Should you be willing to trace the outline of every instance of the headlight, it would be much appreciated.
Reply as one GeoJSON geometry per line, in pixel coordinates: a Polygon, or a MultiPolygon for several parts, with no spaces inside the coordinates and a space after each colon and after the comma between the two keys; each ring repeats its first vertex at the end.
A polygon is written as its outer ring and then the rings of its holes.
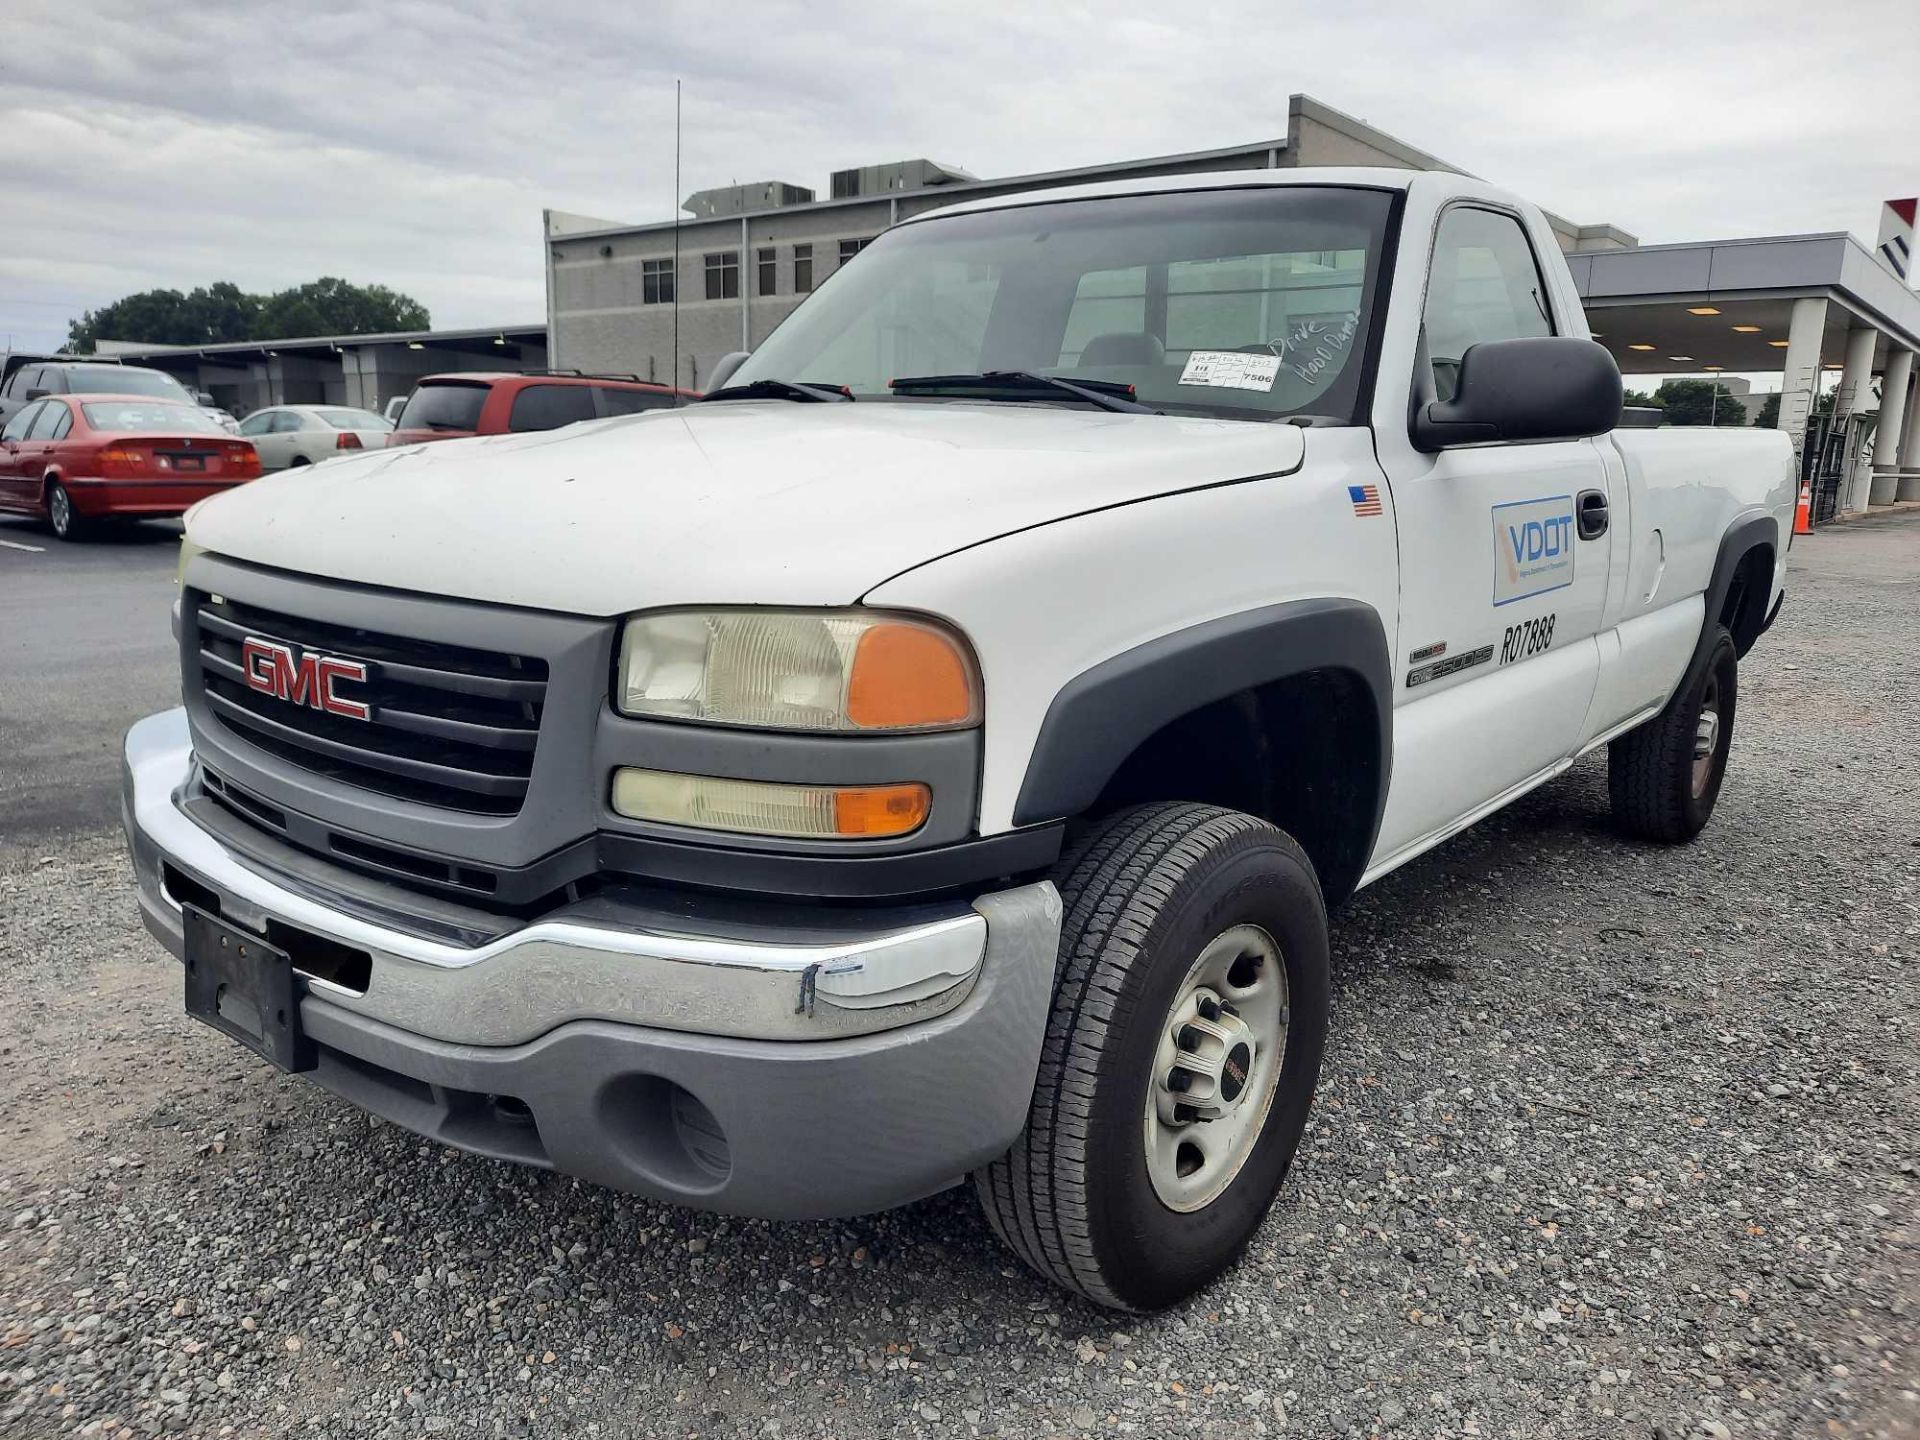
{"type": "Polygon", "coordinates": [[[742,609],[667,612],[630,620],[623,635],[615,701],[624,714],[768,728],[847,732],[953,729],[975,724],[980,716],[980,684],[971,658],[957,638],[931,623],[886,614],[853,611],[805,612],[742,609]]]}

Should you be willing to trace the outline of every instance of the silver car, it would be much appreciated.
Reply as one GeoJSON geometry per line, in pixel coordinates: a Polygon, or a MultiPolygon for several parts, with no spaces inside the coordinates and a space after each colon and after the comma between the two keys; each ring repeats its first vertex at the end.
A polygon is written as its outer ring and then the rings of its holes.
{"type": "Polygon", "coordinates": [[[265,472],[313,464],[343,452],[382,448],[393,423],[370,411],[346,406],[320,405],[280,405],[255,410],[240,425],[238,433],[253,442],[265,472]]]}

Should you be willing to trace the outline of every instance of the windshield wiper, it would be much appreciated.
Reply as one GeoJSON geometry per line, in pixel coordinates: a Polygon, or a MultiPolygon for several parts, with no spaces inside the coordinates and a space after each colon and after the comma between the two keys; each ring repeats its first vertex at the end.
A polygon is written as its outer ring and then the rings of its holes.
{"type": "MultiPolygon", "coordinates": [[[[1134,385],[1126,383],[1088,379],[1073,380],[1026,371],[996,371],[970,375],[947,375],[912,377],[890,380],[889,387],[897,394],[933,393],[945,391],[980,392],[1041,392],[1070,396],[1109,411],[1127,413],[1160,414],[1151,407],[1138,402],[1134,385]]],[[[988,398],[976,393],[969,398],[988,398]]]]}
{"type": "Polygon", "coordinates": [[[726,386],[702,396],[702,402],[735,399],[781,399],[799,402],[852,402],[855,397],[846,387],[771,379],[762,379],[733,386],[726,386]]]}

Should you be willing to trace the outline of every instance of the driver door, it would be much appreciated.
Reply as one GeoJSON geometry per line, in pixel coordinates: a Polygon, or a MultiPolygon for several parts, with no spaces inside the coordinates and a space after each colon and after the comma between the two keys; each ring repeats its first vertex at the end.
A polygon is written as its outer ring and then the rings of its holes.
{"type": "MultiPolygon", "coordinates": [[[[1395,748],[1392,785],[1375,862],[1437,843],[1567,758],[1579,745],[1598,670],[1597,641],[1607,587],[1610,537],[1580,540],[1574,514],[1582,492],[1607,492],[1608,475],[1594,440],[1492,443],[1423,454],[1404,446],[1382,451],[1397,514],[1401,560],[1401,653],[1396,655],[1395,748]]],[[[1554,334],[1559,329],[1533,242],[1518,215],[1474,201],[1441,210],[1434,232],[1415,397],[1448,398],[1467,347],[1484,341],[1554,334]]]]}

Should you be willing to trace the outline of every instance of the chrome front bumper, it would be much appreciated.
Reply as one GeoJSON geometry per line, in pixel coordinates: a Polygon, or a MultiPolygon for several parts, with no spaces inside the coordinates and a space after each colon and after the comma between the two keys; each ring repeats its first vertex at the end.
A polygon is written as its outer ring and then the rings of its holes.
{"type": "Polygon", "coordinates": [[[560,912],[471,949],[372,922],[316,899],[312,888],[247,861],[194,821],[178,804],[194,765],[185,711],[176,709],[137,722],[125,740],[123,801],[145,924],[178,958],[184,945],[181,900],[168,886],[168,868],[218,895],[227,921],[263,934],[269,919],[367,954],[372,968],[363,991],[310,975],[310,992],[367,1018],[446,1042],[487,1046],[524,1044],[570,1021],[593,1019],[698,1034],[772,1040],[825,1040],[880,1032],[939,1016],[964,1002],[993,946],[1052,952],[1061,918],[1059,896],[1046,881],[952,904],[932,915],[920,906],[906,923],[884,910],[856,925],[791,939],[715,917],[632,914],[615,923],[585,923],[560,912]]]}
{"type": "Polygon", "coordinates": [[[308,1079],[370,1112],[451,1146],[705,1209],[779,1219],[854,1215],[898,1205],[954,1184],[1007,1149],[1025,1125],[1050,1005],[1062,907],[1053,885],[1041,881],[941,907],[881,911],[859,925],[742,920],[717,901],[684,893],[673,911],[631,909],[604,897],[466,949],[368,919],[345,902],[365,879],[289,851],[287,873],[236,853],[180,807],[195,771],[184,711],[142,720],[126,737],[124,805],[144,921],[178,957],[184,949],[181,896],[285,950],[305,979],[298,1026],[314,1050],[308,1079]],[[364,986],[345,986],[301,968],[300,936],[318,962],[342,948],[369,958],[364,986]]]}

